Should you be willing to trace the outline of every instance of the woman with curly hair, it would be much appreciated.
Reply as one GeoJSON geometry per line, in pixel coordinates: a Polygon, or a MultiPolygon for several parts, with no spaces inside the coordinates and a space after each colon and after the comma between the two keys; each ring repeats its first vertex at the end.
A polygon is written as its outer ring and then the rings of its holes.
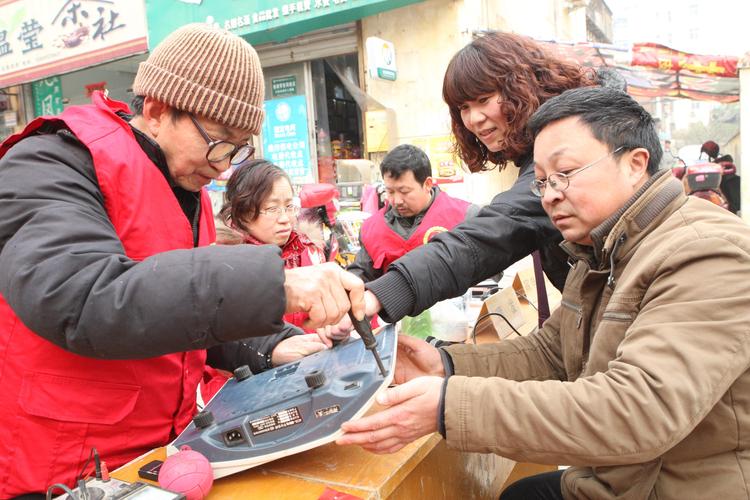
{"type": "Polygon", "coordinates": [[[456,142],[456,151],[473,173],[498,166],[502,170],[510,160],[522,169],[529,156],[532,140],[527,129],[527,121],[542,103],[568,89],[596,84],[597,80],[594,71],[562,60],[552,55],[536,42],[523,36],[509,33],[491,32],[476,39],[453,56],[447,68],[443,82],[443,98],[449,107],[452,131],[456,142]]]}
{"type": "MultiPolygon", "coordinates": [[[[542,284],[541,267],[555,286],[561,290],[568,270],[565,256],[558,246],[563,238],[543,210],[539,198],[532,194],[529,186],[534,177],[532,155],[532,141],[526,122],[542,103],[568,89],[600,84],[603,78],[593,70],[584,68],[555,56],[534,40],[520,35],[501,32],[489,32],[478,37],[455,54],[448,65],[443,82],[443,97],[449,108],[456,152],[472,172],[507,167],[510,162],[519,170],[518,179],[510,189],[499,194],[474,217],[435,237],[427,244],[413,250],[392,264],[383,276],[367,284],[366,300],[368,316],[377,313],[386,320],[394,322],[405,316],[415,316],[439,301],[463,294],[468,288],[495,275],[522,258],[534,253],[538,287],[542,284]]],[[[614,73],[605,76],[623,90],[624,80],[614,73]]],[[[545,294],[540,294],[540,320],[544,319],[545,294]]],[[[341,335],[347,319],[331,335],[341,335]]]]}

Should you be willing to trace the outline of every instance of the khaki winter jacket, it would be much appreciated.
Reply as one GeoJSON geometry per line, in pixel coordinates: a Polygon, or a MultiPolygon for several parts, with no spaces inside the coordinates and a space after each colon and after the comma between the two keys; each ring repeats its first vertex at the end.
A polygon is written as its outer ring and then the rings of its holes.
{"type": "Polygon", "coordinates": [[[703,200],[685,197],[680,184],[667,172],[660,172],[619,212],[592,232],[594,248],[562,243],[574,263],[563,292],[562,305],[536,334],[495,344],[451,346],[448,350],[456,372],[447,382],[444,421],[449,448],[494,453],[520,461],[572,465],[563,475],[562,490],[566,499],[666,499],[715,498],[726,500],[750,497],[750,228],[733,214],[703,200]]]}

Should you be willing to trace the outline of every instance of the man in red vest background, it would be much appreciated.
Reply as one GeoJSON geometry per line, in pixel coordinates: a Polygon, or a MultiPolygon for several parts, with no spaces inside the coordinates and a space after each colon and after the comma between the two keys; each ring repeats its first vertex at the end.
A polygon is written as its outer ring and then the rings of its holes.
{"type": "Polygon", "coordinates": [[[367,282],[375,279],[383,274],[391,263],[411,250],[426,243],[436,234],[449,230],[469,216],[475,215],[479,208],[462,200],[456,199],[441,191],[433,182],[431,165],[428,156],[418,147],[406,143],[396,147],[385,156],[380,165],[388,202],[381,210],[364,221],[360,231],[360,249],[354,262],[346,269],[367,282]]]}
{"type": "Polygon", "coordinates": [[[0,498],[43,493],[56,482],[74,486],[93,447],[112,469],[174,438],[189,422],[196,409],[196,389],[203,373],[207,347],[248,338],[273,335],[273,339],[243,343],[266,368],[272,364],[279,348],[285,341],[283,313],[307,311],[311,327],[337,322],[351,307],[359,318],[363,316],[363,282],[332,264],[285,270],[278,247],[249,245],[217,246],[209,199],[203,187],[232,165],[252,155],[251,137],[258,134],[263,120],[264,80],[257,54],[245,40],[224,31],[196,23],[174,31],[140,65],[133,85],[135,116],[126,105],[95,91],[92,105],[67,107],[60,116],[39,118],[0,145],[0,411],[0,498]]]}

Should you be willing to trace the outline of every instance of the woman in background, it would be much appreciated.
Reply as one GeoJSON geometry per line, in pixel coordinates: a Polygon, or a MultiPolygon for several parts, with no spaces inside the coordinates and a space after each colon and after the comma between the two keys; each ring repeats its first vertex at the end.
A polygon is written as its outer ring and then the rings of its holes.
{"type": "MultiPolygon", "coordinates": [[[[325,259],[323,251],[305,236],[296,229],[299,208],[294,202],[294,194],[290,178],[281,168],[264,159],[251,159],[239,165],[232,174],[226,186],[225,202],[220,212],[220,217],[227,226],[242,235],[243,243],[257,245],[272,244],[280,247],[286,268],[292,268],[323,263],[325,259]]],[[[285,314],[284,320],[300,327],[306,318],[304,313],[285,314]]]]}
{"type": "MultiPolygon", "coordinates": [[[[226,226],[217,228],[217,244],[229,244],[278,245],[286,268],[291,268],[325,262],[322,251],[303,235],[295,230],[298,208],[294,203],[293,189],[288,175],[279,167],[263,159],[250,159],[237,166],[227,183],[223,206],[219,214],[226,226]]],[[[263,337],[218,345],[207,350],[206,368],[200,394],[204,401],[208,401],[224,383],[228,377],[227,371],[246,364],[256,373],[278,365],[291,362],[326,348],[317,335],[300,335],[305,332],[300,328],[306,317],[306,313],[291,313],[284,316],[286,326],[282,332],[273,336],[263,337]]]]}

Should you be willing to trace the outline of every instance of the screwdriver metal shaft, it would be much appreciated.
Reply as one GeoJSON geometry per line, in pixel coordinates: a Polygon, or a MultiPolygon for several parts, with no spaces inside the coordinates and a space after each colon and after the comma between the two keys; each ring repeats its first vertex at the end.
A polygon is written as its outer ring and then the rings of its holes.
{"type": "Polygon", "coordinates": [[[369,322],[366,317],[361,320],[357,320],[351,311],[348,312],[349,316],[354,328],[362,339],[366,349],[370,350],[374,357],[380,371],[383,376],[386,377],[386,371],[377,350],[377,341],[373,333],[369,322]]]}

